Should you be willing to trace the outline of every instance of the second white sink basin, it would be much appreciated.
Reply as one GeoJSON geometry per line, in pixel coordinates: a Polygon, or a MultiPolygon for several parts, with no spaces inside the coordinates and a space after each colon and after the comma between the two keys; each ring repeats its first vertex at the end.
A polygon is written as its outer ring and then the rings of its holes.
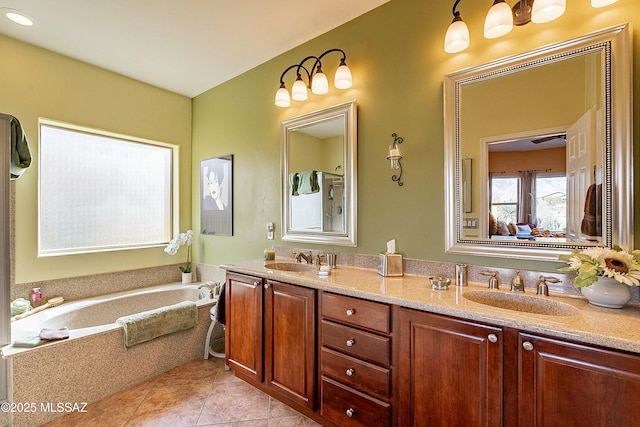
{"type": "Polygon", "coordinates": [[[571,316],[579,313],[578,309],[566,303],[555,301],[546,297],[539,297],[529,296],[525,294],[502,292],[495,290],[469,290],[462,295],[468,300],[498,308],[506,309],[523,312],[538,314],[560,316],[571,316]]]}

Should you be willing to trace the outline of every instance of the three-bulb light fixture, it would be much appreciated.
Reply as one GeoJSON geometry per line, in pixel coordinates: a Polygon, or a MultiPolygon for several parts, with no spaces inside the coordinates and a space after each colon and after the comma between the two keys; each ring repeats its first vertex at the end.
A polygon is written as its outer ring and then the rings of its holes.
{"type": "MultiPolygon", "coordinates": [[[[500,37],[510,32],[514,25],[524,25],[529,22],[538,23],[544,23],[552,21],[563,15],[566,9],[566,0],[519,0],[512,8],[503,0],[494,0],[493,4],[486,15],[484,26],[484,37],[490,39],[500,37]]],[[[452,11],[454,18],[445,35],[444,50],[448,53],[457,53],[466,49],[469,45],[469,31],[460,14],[456,9],[461,0],[456,0],[453,6],[452,11]]],[[[591,0],[591,6],[595,8],[603,7],[618,1],[616,0],[591,0]]]]}
{"type": "Polygon", "coordinates": [[[352,77],[351,72],[346,63],[346,54],[342,49],[335,48],[326,51],[318,56],[309,56],[305,58],[298,64],[291,65],[282,72],[280,79],[280,86],[275,95],[275,105],[279,107],[289,107],[291,103],[291,99],[298,101],[305,101],[308,97],[308,88],[316,95],[328,94],[329,86],[328,80],[322,69],[322,58],[328,54],[334,52],[338,52],[342,54],[342,58],[335,74],[334,81],[334,86],[339,89],[346,89],[352,86],[352,77]],[[284,82],[285,74],[295,68],[297,77],[292,87],[290,96],[284,82]],[[314,61],[309,69],[304,64],[308,61],[314,61]]]}

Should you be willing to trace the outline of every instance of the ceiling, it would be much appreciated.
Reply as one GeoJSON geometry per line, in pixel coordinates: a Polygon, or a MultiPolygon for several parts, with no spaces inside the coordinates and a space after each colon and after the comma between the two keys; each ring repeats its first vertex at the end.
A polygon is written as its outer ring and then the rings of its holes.
{"type": "Polygon", "coordinates": [[[9,21],[4,14],[0,14],[0,34],[20,40],[188,97],[193,97],[375,8],[390,0],[323,0],[319,2],[298,2],[283,0],[103,0],[99,1],[77,0],[0,0],[0,8],[15,9],[29,16],[36,24],[31,27],[23,27],[9,21]]]}

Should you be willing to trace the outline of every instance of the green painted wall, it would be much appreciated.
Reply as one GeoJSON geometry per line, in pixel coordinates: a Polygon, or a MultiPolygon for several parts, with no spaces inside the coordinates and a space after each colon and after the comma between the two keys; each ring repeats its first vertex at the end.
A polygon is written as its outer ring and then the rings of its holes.
{"type": "MultiPolygon", "coordinates": [[[[629,21],[640,19],[640,4],[635,0],[621,0],[605,9],[592,9],[587,0],[568,0],[567,12],[556,21],[546,24],[528,24],[497,40],[483,39],[482,32],[484,17],[491,3],[484,0],[464,0],[458,7],[471,32],[471,47],[461,54],[451,55],[443,53],[443,37],[451,20],[452,1],[394,0],[340,27],[302,45],[194,98],[193,103],[193,162],[226,154],[234,154],[234,237],[198,236],[194,252],[197,260],[213,264],[260,257],[264,247],[274,245],[294,246],[278,240],[267,241],[265,225],[268,220],[280,225],[280,121],[356,98],[358,106],[358,248],[347,248],[302,244],[294,245],[316,249],[375,254],[385,249],[385,241],[396,238],[398,251],[412,258],[472,263],[500,267],[514,267],[552,271],[557,267],[555,263],[447,255],[444,251],[443,76],[448,73],[629,21]],[[281,71],[309,55],[316,55],[335,46],[345,50],[354,81],[352,88],[342,92],[331,87],[329,94],[322,96],[311,95],[309,100],[286,109],[274,107],[273,100],[281,71]],[[405,138],[402,147],[405,185],[401,187],[393,182],[386,155],[393,131],[405,138]]],[[[639,111],[640,72],[634,59],[635,111],[639,111]]],[[[323,60],[323,70],[331,77],[339,59],[337,55],[323,60]]],[[[193,204],[193,225],[196,230],[199,224],[199,205],[193,204]]],[[[634,57],[638,59],[639,44],[635,35],[634,57]]],[[[192,182],[199,182],[197,168],[193,168],[192,182]]],[[[636,120],[634,147],[638,146],[638,125],[636,120]]]]}
{"type": "Polygon", "coordinates": [[[191,225],[191,99],[133,80],[0,35],[0,51],[2,55],[2,67],[0,71],[0,112],[14,115],[20,120],[26,131],[33,157],[32,167],[15,183],[16,210],[15,219],[15,283],[22,283],[140,268],[184,262],[184,258],[172,257],[163,252],[163,247],[68,256],[37,258],[38,117],[42,117],[173,144],[180,145],[180,226],[183,232],[191,225]]]}

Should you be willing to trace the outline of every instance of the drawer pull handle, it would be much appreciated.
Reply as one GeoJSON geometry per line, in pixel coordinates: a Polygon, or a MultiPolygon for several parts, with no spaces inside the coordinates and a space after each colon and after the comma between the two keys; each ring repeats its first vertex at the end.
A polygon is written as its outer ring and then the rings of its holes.
{"type": "Polygon", "coordinates": [[[534,347],[532,343],[528,341],[525,341],[522,345],[525,350],[529,351],[533,350],[534,347]]]}
{"type": "Polygon", "coordinates": [[[264,287],[265,289],[269,289],[270,285],[269,284],[265,284],[264,287]]]}
{"type": "Polygon", "coordinates": [[[346,370],[346,375],[350,377],[354,375],[355,374],[355,370],[352,368],[350,368],[346,370]]]}
{"type": "Polygon", "coordinates": [[[491,334],[488,335],[488,340],[493,343],[497,342],[498,340],[498,338],[496,334],[491,333],[491,334]]]}
{"type": "Polygon", "coordinates": [[[351,346],[355,345],[355,341],[354,339],[350,339],[346,341],[346,345],[349,347],[353,347],[351,346]]]}
{"type": "Polygon", "coordinates": [[[349,316],[353,316],[355,314],[356,310],[354,309],[347,309],[346,311],[346,315],[349,316]]]}
{"type": "Polygon", "coordinates": [[[351,418],[352,417],[355,415],[355,410],[351,408],[348,408],[346,411],[346,415],[351,418]]]}

